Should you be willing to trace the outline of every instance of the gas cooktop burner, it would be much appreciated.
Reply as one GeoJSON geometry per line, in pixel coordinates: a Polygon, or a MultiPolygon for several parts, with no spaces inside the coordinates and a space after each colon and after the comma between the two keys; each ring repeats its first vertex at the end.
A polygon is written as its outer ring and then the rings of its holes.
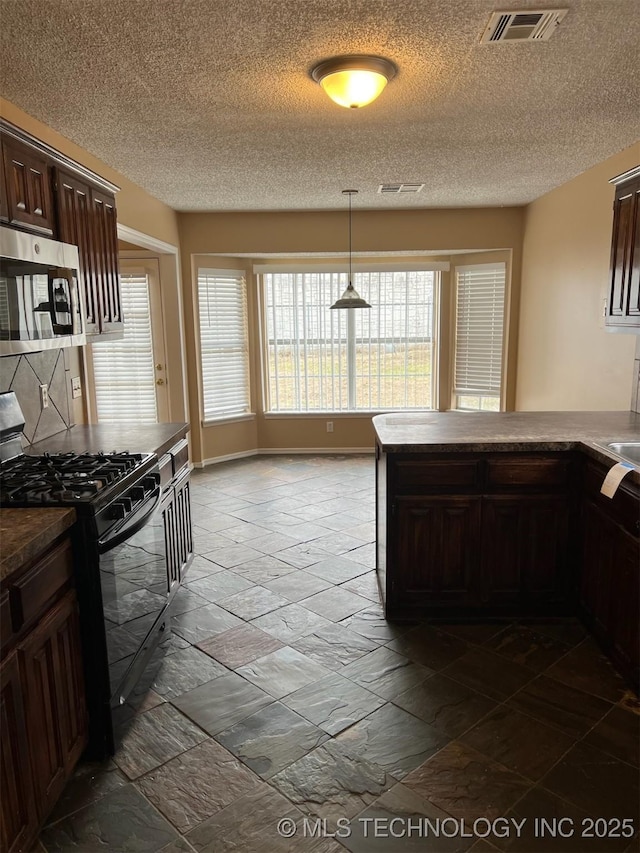
{"type": "Polygon", "coordinates": [[[3,505],[20,504],[47,504],[54,505],[90,502],[107,487],[125,477],[130,472],[142,466],[153,455],[147,454],[121,452],[103,453],[105,452],[77,454],[71,453],[48,454],[41,456],[20,455],[3,463],[0,472],[0,497],[3,505]]]}

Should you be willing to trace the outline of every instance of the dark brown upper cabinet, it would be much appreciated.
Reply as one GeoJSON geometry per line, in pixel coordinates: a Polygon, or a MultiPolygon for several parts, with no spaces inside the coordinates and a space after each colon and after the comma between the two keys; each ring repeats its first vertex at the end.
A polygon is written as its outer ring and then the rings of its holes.
{"type": "Polygon", "coordinates": [[[10,225],[21,226],[51,237],[54,233],[54,217],[50,179],[50,162],[47,157],[15,139],[7,137],[3,139],[2,153],[5,189],[6,218],[10,225]]]}
{"type": "Polygon", "coordinates": [[[0,201],[0,218],[14,228],[36,232],[77,246],[79,251],[81,284],[88,340],[108,337],[123,337],[124,323],[121,307],[118,254],[117,220],[115,197],[116,187],[74,161],[8,123],[0,121],[4,178],[2,182],[3,195],[0,201]]]}
{"type": "Polygon", "coordinates": [[[613,227],[610,272],[610,283],[606,314],[606,326],[615,328],[634,330],[640,327],[640,166],[611,180],[616,186],[613,213],[613,227]]]}

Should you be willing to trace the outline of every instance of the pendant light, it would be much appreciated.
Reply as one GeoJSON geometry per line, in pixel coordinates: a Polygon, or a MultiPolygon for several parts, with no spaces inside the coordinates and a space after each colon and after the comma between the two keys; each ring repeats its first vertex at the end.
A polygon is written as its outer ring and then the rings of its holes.
{"type": "Polygon", "coordinates": [[[311,69],[311,77],[321,85],[326,94],[337,104],[350,109],[363,107],[376,99],[396,73],[396,66],[390,61],[382,57],[366,55],[345,55],[331,58],[319,63],[311,69]]]}
{"type": "Polygon", "coordinates": [[[348,231],[349,237],[349,264],[348,285],[342,296],[330,308],[334,309],[371,308],[371,305],[361,298],[353,286],[352,281],[352,196],[358,193],[358,190],[352,189],[347,189],[342,191],[343,194],[348,195],[349,201],[349,227],[348,231]]]}

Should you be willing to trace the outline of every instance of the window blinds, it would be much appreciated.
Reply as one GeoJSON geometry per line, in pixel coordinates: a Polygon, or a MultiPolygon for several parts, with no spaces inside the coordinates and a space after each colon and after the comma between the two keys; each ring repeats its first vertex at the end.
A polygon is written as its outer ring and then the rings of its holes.
{"type": "Polygon", "coordinates": [[[242,415],[250,412],[249,368],[246,283],[242,273],[229,270],[198,269],[198,297],[204,421],[242,415]]]}
{"type": "Polygon", "coordinates": [[[488,264],[462,267],[457,267],[456,284],[456,321],[454,393],[458,395],[479,395],[499,397],[501,392],[505,289],[505,264],[488,264]]]}
{"type": "Polygon", "coordinates": [[[123,340],[92,343],[93,370],[98,422],[104,423],[136,420],[141,423],[157,423],[157,412],[148,279],[145,273],[133,274],[124,273],[120,275],[122,308],[125,319],[123,340]]]}

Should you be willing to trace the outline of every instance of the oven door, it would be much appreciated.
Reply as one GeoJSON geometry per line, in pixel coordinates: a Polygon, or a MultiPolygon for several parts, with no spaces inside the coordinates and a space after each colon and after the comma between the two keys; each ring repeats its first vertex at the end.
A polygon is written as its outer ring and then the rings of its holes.
{"type": "Polygon", "coordinates": [[[116,529],[98,542],[100,580],[109,664],[110,692],[110,703],[113,708],[123,704],[140,677],[157,645],[169,633],[168,618],[166,610],[170,595],[164,523],[160,486],[154,492],[120,529],[116,529]]]}

